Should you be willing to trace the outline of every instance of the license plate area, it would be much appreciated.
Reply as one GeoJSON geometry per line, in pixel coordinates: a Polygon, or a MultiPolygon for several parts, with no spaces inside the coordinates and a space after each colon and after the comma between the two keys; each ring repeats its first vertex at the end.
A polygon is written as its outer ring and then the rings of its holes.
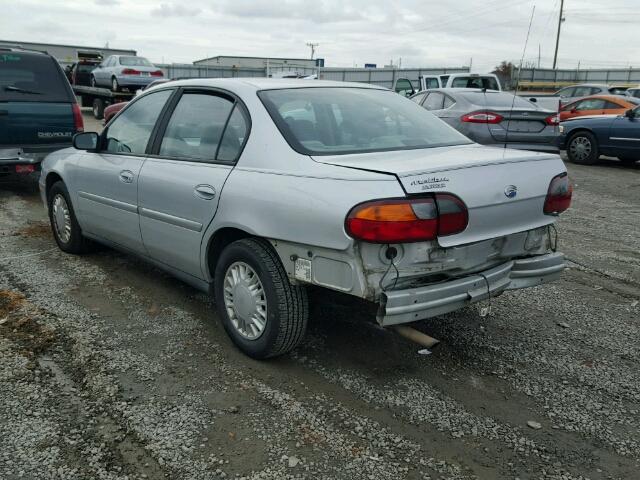
{"type": "Polygon", "coordinates": [[[14,160],[22,156],[23,152],[21,148],[0,148],[0,160],[14,160]]]}

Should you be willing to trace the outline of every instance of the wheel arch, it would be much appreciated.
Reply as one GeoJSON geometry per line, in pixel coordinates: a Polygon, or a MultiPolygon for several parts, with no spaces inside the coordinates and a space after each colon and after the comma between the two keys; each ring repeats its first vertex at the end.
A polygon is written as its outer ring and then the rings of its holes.
{"type": "Polygon", "coordinates": [[[64,184],[64,181],[62,177],[59,173],[55,171],[52,171],[47,174],[45,181],[45,190],[46,196],[48,199],[50,188],[51,190],[52,185],[61,180],[64,184]]]}
{"type": "Polygon", "coordinates": [[[226,226],[215,231],[208,240],[205,252],[205,260],[204,264],[206,269],[206,276],[211,280],[213,279],[217,262],[224,248],[235,241],[245,238],[259,238],[258,236],[247,231],[236,227],[226,226]]]}

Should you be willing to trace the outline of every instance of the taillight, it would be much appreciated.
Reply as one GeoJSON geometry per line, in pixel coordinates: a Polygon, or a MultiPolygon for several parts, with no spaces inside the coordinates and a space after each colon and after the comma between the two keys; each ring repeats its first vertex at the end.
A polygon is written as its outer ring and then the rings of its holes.
{"type": "Polygon", "coordinates": [[[483,111],[479,112],[475,112],[464,115],[460,118],[462,122],[473,123],[498,124],[504,119],[504,117],[496,113],[488,111],[483,111]]]}
{"type": "Polygon", "coordinates": [[[545,201],[543,210],[545,214],[558,214],[568,209],[571,202],[573,188],[569,180],[568,174],[565,172],[554,177],[550,183],[545,201]]]}
{"type": "Polygon", "coordinates": [[[368,202],[355,206],[348,214],[345,223],[347,233],[354,238],[373,243],[404,243],[433,240],[438,236],[450,235],[461,232],[466,228],[468,220],[467,208],[461,200],[453,195],[447,194],[437,194],[433,197],[416,199],[391,199],[368,202]]]}
{"type": "Polygon", "coordinates": [[[16,173],[20,174],[24,174],[33,173],[35,170],[35,166],[31,164],[27,164],[29,165],[16,165],[15,168],[16,173]]]}
{"type": "Polygon", "coordinates": [[[124,75],[139,75],[142,73],[139,71],[134,69],[128,68],[124,69],[123,69],[121,73],[124,75]]]}
{"type": "Polygon", "coordinates": [[[163,77],[163,72],[160,70],[152,72],[151,71],[150,75],[156,77],[163,77]]]}
{"type": "Polygon", "coordinates": [[[545,118],[545,123],[548,125],[555,126],[559,125],[560,121],[560,115],[558,114],[554,114],[545,118]]]}
{"type": "Polygon", "coordinates": [[[73,115],[74,119],[74,123],[75,131],[78,132],[83,132],[84,128],[83,119],[80,107],[76,102],[72,106],[73,115]]]}

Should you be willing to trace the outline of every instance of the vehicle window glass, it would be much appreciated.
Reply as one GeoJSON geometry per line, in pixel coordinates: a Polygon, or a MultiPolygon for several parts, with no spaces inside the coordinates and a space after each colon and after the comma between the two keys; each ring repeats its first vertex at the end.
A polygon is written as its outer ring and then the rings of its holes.
{"type": "Polygon", "coordinates": [[[452,82],[452,88],[476,88],[494,90],[499,90],[499,86],[495,78],[491,77],[455,77],[452,82]]]}
{"type": "Polygon", "coordinates": [[[574,94],[575,90],[575,87],[565,87],[567,88],[560,89],[557,93],[558,96],[563,97],[571,97],[575,96],[574,94]]]}
{"type": "Polygon", "coordinates": [[[407,79],[405,79],[401,78],[396,81],[395,92],[405,96],[411,94],[413,91],[412,83],[407,79]]]}
{"type": "Polygon", "coordinates": [[[575,91],[573,96],[579,97],[588,96],[592,94],[591,91],[593,90],[589,87],[577,87],[576,86],[575,91]]]}
{"type": "Polygon", "coordinates": [[[426,95],[425,93],[421,93],[411,97],[411,100],[419,104],[420,104],[423,99],[424,99],[426,95]]]}
{"type": "Polygon", "coordinates": [[[53,58],[45,55],[31,54],[23,54],[19,52],[0,53],[0,101],[53,102],[71,102],[73,98],[67,86],[67,81],[64,75],[53,58]]]}
{"type": "Polygon", "coordinates": [[[640,89],[636,89],[638,90],[633,90],[631,93],[632,96],[635,97],[640,98],[640,89]]]}
{"type": "Polygon", "coordinates": [[[111,66],[114,62],[114,57],[112,56],[108,58],[106,58],[108,59],[104,62],[103,67],[107,67],[111,66]]]}
{"type": "Polygon", "coordinates": [[[605,105],[605,101],[601,99],[589,99],[579,102],[575,109],[579,111],[592,110],[600,110],[604,109],[605,105]]]}
{"type": "Polygon", "coordinates": [[[455,104],[455,100],[449,96],[448,95],[444,95],[444,103],[443,108],[448,108],[454,105],[455,104]]]}
{"type": "Polygon", "coordinates": [[[425,101],[423,105],[427,110],[441,110],[443,107],[444,99],[444,95],[439,92],[432,92],[425,101]]]}
{"type": "Polygon", "coordinates": [[[589,95],[595,95],[601,93],[603,93],[603,89],[596,87],[592,87],[591,89],[590,87],[590,91],[589,95]]]}
{"type": "Polygon", "coordinates": [[[235,162],[238,158],[246,137],[248,130],[248,122],[241,108],[236,104],[225,129],[216,160],[226,162],[235,162]]]}
{"type": "Polygon", "coordinates": [[[523,108],[530,109],[536,106],[523,97],[504,92],[465,92],[458,94],[461,97],[472,104],[487,107],[492,107],[523,108]]]}
{"type": "Polygon", "coordinates": [[[168,123],[162,141],[159,153],[160,156],[174,157],[200,161],[214,161],[225,125],[233,107],[233,102],[226,97],[205,93],[184,93],[180,99],[168,123]]]}
{"type": "Polygon", "coordinates": [[[127,56],[120,56],[119,61],[120,65],[125,66],[153,66],[147,59],[143,57],[127,56]]]}
{"type": "Polygon", "coordinates": [[[605,107],[604,108],[608,110],[615,109],[620,109],[624,108],[624,106],[610,101],[606,101],[605,103],[605,107]]]}
{"type": "Polygon", "coordinates": [[[386,90],[346,87],[317,87],[260,91],[259,96],[284,137],[294,150],[307,155],[326,155],[424,148],[447,145],[468,144],[469,140],[438,118],[425,112],[420,106],[386,90]],[[299,116],[301,101],[311,111],[303,118],[299,116]],[[340,112],[341,123],[337,121],[336,111],[340,112]]]}
{"type": "Polygon", "coordinates": [[[434,78],[431,78],[426,80],[426,88],[429,89],[439,88],[440,86],[438,80],[434,78]]]}
{"type": "Polygon", "coordinates": [[[106,151],[110,153],[121,153],[144,154],[152,131],[165,103],[172,94],[173,90],[164,90],[141,97],[126,108],[110,125],[106,133],[106,151]]]}

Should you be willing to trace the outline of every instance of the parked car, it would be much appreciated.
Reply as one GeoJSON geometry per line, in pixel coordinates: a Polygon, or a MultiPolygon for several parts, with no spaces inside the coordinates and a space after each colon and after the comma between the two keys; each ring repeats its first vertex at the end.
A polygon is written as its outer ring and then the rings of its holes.
{"type": "Polygon", "coordinates": [[[604,84],[581,84],[564,87],[554,93],[548,94],[531,95],[524,93],[520,95],[530,101],[539,105],[543,108],[558,111],[563,106],[585,97],[596,95],[607,95],[612,94],[616,91],[616,87],[604,84]]]}
{"type": "Polygon", "coordinates": [[[75,63],[74,63],[68,67],[65,72],[68,80],[71,85],[91,86],[91,74],[93,71],[99,64],[99,60],[81,60],[75,63]]]}
{"type": "Polygon", "coordinates": [[[82,116],[74,95],[61,67],[53,57],[45,53],[14,48],[0,48],[0,175],[18,175],[27,180],[39,175],[40,163],[48,153],[71,146],[73,134],[83,131],[82,116]]]}
{"type": "Polygon", "coordinates": [[[549,110],[544,110],[522,98],[509,93],[487,90],[450,88],[452,89],[436,89],[418,93],[410,98],[443,120],[470,139],[477,143],[519,149],[553,152],[559,151],[554,141],[557,135],[558,114],[549,110]]]}
{"type": "Polygon", "coordinates": [[[564,121],[574,117],[600,115],[617,115],[622,114],[627,110],[634,107],[640,103],[640,99],[637,100],[632,97],[626,97],[614,95],[599,95],[597,96],[591,96],[568,104],[561,108],[559,113],[560,121],[564,121]]]}
{"type": "Polygon", "coordinates": [[[156,67],[144,57],[113,55],[108,57],[96,68],[91,73],[91,86],[97,87],[101,86],[105,86],[116,92],[122,88],[133,89],[138,89],[145,86],[164,75],[162,71],[156,67]]]}
{"type": "Polygon", "coordinates": [[[639,98],[640,98],[640,87],[633,87],[626,90],[625,95],[632,97],[639,98]]]}
{"type": "MultiPolygon", "coordinates": [[[[123,101],[108,106],[104,110],[103,116],[104,120],[103,124],[105,125],[121,110],[127,105],[128,101],[123,101]]],[[[146,86],[136,92],[136,96],[142,93],[148,89],[165,83],[171,81],[171,79],[159,79],[152,82],[146,86]]]]}
{"type": "Polygon", "coordinates": [[[557,141],[560,148],[566,150],[569,160],[574,163],[589,165],[595,164],[601,155],[616,157],[624,163],[633,164],[640,159],[640,105],[628,110],[622,115],[603,115],[588,117],[577,117],[564,122],[560,126],[560,135],[557,141]]]}
{"type": "Polygon", "coordinates": [[[494,74],[454,73],[456,74],[428,75],[420,75],[418,78],[418,89],[414,88],[413,82],[406,78],[398,78],[394,85],[394,90],[401,95],[409,97],[420,91],[438,88],[473,88],[486,89],[500,91],[502,90],[498,77],[494,74]]]}
{"type": "Polygon", "coordinates": [[[232,341],[245,353],[258,359],[282,354],[296,347],[305,333],[308,311],[307,286],[315,285],[377,303],[377,321],[384,326],[407,323],[453,311],[509,290],[537,285],[558,278],[565,265],[564,257],[549,242],[548,228],[570,204],[571,188],[563,161],[556,155],[488,148],[476,144],[416,104],[382,87],[338,82],[246,78],[242,79],[202,79],[172,82],[150,90],[131,101],[102,132],[75,135],[73,148],[53,154],[46,159],[40,185],[56,241],[63,252],[83,253],[93,240],[139,255],[203,291],[214,293],[219,316],[232,341]]]}

